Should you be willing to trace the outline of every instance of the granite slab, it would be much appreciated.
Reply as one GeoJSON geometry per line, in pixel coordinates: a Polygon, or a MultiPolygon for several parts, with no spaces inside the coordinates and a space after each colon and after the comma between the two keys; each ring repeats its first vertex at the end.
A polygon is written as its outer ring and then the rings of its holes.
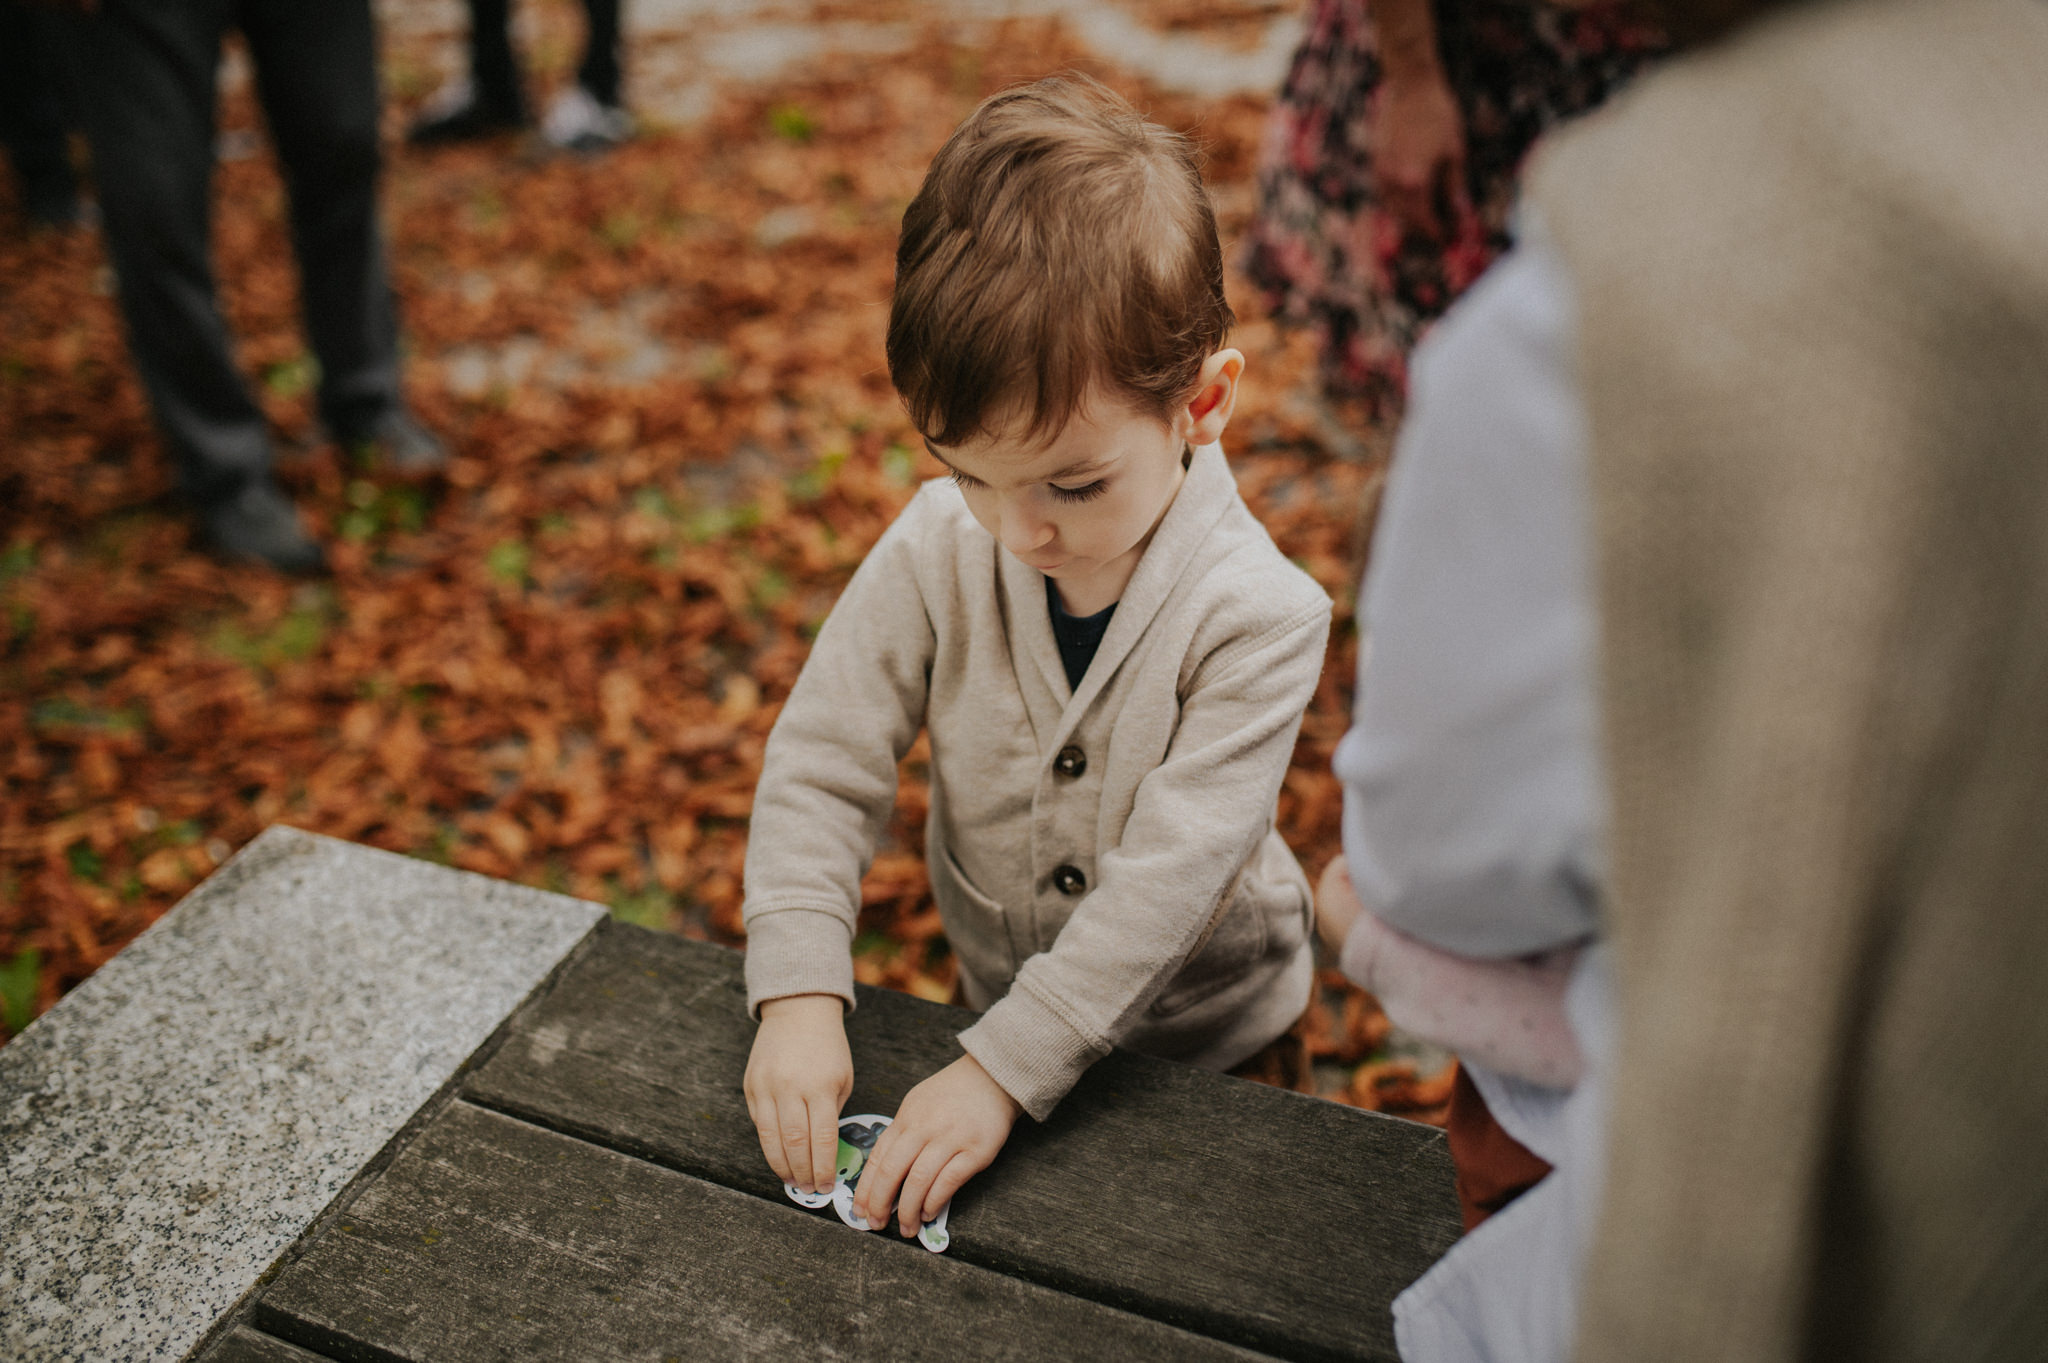
{"type": "Polygon", "coordinates": [[[603,907],[277,826],[266,832],[0,1053],[0,1357],[21,1362],[80,1358],[181,1359],[404,1124],[606,915],[603,907]]]}

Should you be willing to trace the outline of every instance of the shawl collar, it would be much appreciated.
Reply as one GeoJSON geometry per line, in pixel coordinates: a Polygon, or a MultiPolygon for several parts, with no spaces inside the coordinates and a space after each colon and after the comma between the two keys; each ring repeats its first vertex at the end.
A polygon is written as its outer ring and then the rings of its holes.
{"type": "Polygon", "coordinates": [[[1037,673],[1062,709],[1049,741],[1040,742],[1045,751],[1059,747],[1108,679],[1146,631],[1216,524],[1235,502],[1238,487],[1219,443],[1195,449],[1186,476],[1133,573],[1103,639],[1078,689],[1070,691],[1051,626],[1043,575],[994,544],[1010,624],[1013,659],[1021,681],[1028,669],[1037,673]]]}

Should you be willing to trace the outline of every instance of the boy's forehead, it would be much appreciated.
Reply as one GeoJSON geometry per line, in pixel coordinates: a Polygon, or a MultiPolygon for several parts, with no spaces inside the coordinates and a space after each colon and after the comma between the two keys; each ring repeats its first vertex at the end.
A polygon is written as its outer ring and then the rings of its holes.
{"type": "Polygon", "coordinates": [[[1023,446],[996,441],[984,441],[966,446],[943,448],[926,439],[926,448],[942,463],[955,472],[968,474],[978,481],[995,484],[1024,483],[1064,479],[1094,472],[1114,461],[1113,450],[1083,455],[1054,446],[1023,446]]]}
{"type": "Polygon", "coordinates": [[[955,471],[969,474],[980,481],[1001,484],[1055,480],[1093,473],[1113,463],[1135,443],[1164,436],[1169,429],[1163,421],[1133,411],[1119,403],[1097,402],[1084,405],[1052,438],[1025,434],[1025,421],[1015,420],[998,427],[998,433],[955,446],[941,447],[926,438],[926,447],[935,457],[955,471]]]}

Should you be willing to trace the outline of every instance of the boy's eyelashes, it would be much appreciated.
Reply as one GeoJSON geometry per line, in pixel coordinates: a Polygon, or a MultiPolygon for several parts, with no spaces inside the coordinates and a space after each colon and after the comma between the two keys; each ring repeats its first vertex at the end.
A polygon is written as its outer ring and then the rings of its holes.
{"type": "Polygon", "coordinates": [[[1098,479],[1085,485],[1070,488],[1055,484],[1049,485],[1055,500],[1068,503],[1080,503],[1090,501],[1106,493],[1108,487],[1107,480],[1098,479]]]}
{"type": "MultiPolygon", "coordinates": [[[[1082,503],[1090,501],[1108,492],[1108,479],[1097,479],[1089,483],[1075,487],[1068,487],[1057,484],[1047,484],[1055,500],[1067,503],[1082,503]]],[[[951,476],[955,484],[963,488],[980,488],[985,486],[981,481],[957,469],[951,469],[951,476]]]]}

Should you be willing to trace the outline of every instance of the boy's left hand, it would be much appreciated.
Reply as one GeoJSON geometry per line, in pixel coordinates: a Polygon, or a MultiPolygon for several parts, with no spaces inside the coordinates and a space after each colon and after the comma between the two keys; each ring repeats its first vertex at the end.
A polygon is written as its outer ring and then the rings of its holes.
{"type": "Polygon", "coordinates": [[[914,1237],[923,1222],[936,1215],[968,1179],[988,1166],[1003,1146],[1022,1108],[969,1054],[915,1086],[904,1099],[892,1123],[880,1136],[861,1176],[853,1207],[870,1225],[880,1226],[896,1208],[900,1234],[914,1237]]]}

